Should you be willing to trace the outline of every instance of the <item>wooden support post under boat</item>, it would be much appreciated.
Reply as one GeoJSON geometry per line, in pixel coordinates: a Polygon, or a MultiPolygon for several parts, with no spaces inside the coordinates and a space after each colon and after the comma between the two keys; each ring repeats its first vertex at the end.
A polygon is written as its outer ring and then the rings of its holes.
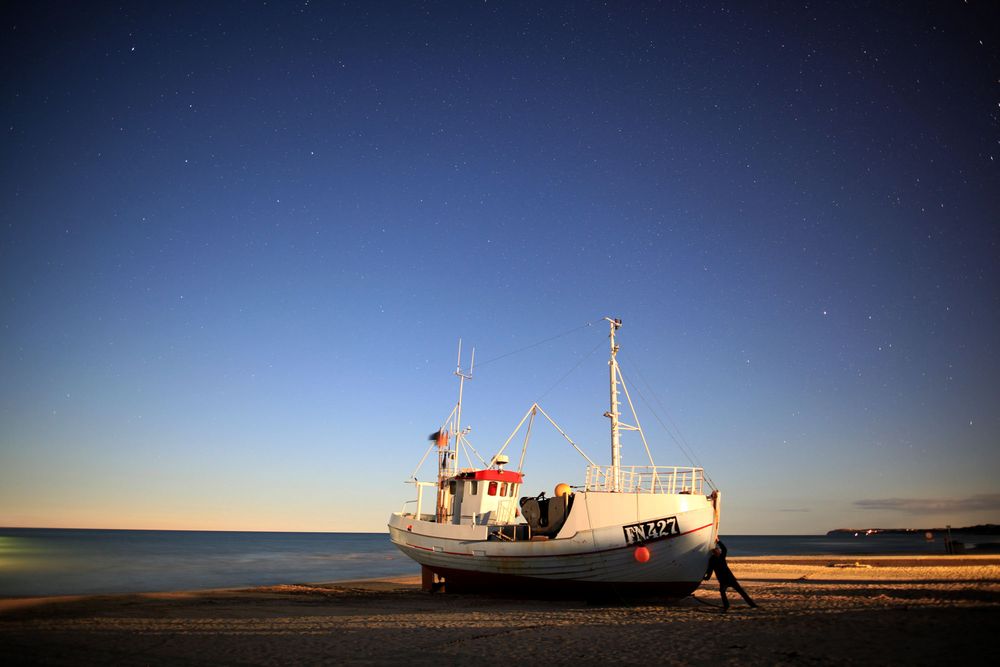
{"type": "Polygon", "coordinates": [[[445,581],[443,577],[440,577],[427,566],[421,566],[421,586],[422,590],[430,593],[434,593],[442,590],[445,586],[445,581]]]}

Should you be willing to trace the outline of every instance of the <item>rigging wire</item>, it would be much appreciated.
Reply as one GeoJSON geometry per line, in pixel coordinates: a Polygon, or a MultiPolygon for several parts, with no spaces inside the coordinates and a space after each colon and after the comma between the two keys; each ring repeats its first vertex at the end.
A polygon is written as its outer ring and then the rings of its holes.
{"type": "Polygon", "coordinates": [[[692,465],[698,467],[703,467],[700,461],[693,451],[683,438],[676,426],[671,422],[673,426],[673,430],[666,424],[651,404],[649,400],[638,385],[635,389],[651,413],[678,448],[692,465]]]}
{"type": "Polygon", "coordinates": [[[536,398],[535,403],[539,403],[542,399],[557,387],[570,375],[574,372],[591,356],[596,352],[599,347],[606,344],[604,340],[600,340],[591,350],[580,358],[574,366],[565,373],[540,395],[536,398]]]}
{"type": "MultiPolygon", "coordinates": [[[[621,370],[620,364],[615,364],[615,370],[620,380],[622,388],[635,421],[634,429],[638,432],[645,449],[651,467],[655,469],[655,464],[637,413],[628,390],[628,384],[625,380],[624,375],[621,370]]],[[[637,392],[640,390],[636,387],[637,392]]]]}
{"type": "Polygon", "coordinates": [[[470,465],[474,465],[472,458],[469,454],[469,450],[471,450],[479,460],[484,468],[488,467],[486,461],[472,445],[464,435],[459,438],[459,442],[462,446],[466,457],[470,465]]]}
{"type": "Polygon", "coordinates": [[[657,411],[647,398],[638,385],[633,384],[639,396],[667,434],[693,466],[701,468],[706,479],[712,487],[716,488],[714,482],[705,470],[703,465],[694,453],[692,448],[670,416],[662,402],[653,390],[651,385],[636,367],[636,373],[657,403],[673,427],[673,432],[664,422],[657,411]]]}
{"type": "Polygon", "coordinates": [[[483,366],[505,358],[522,352],[569,335],[578,331],[592,326],[603,320],[599,319],[573,328],[566,331],[514,350],[500,355],[479,363],[477,367],[480,368],[483,366]]]}
{"type": "MultiPolygon", "coordinates": [[[[500,355],[479,363],[475,368],[479,368],[483,366],[569,335],[603,321],[602,318],[584,324],[528,345],[500,355]]],[[[487,465],[485,460],[461,434],[455,434],[458,439],[456,446],[456,457],[460,454],[459,449],[463,450],[468,461],[472,464],[472,458],[464,447],[468,446],[485,468],[487,465]]],[[[561,377],[539,397],[539,400],[554,389],[568,376],[573,372],[604,343],[601,341],[587,354],[580,359],[577,364],[561,377]]],[[[426,459],[434,445],[432,445],[425,454],[414,472],[413,478],[426,459]]],[[[453,418],[457,409],[457,404],[441,426],[443,430],[446,424],[453,418]]]]}
{"type": "Polygon", "coordinates": [[[417,479],[417,474],[427,458],[430,453],[435,446],[436,448],[436,443],[432,442],[411,475],[410,478],[416,481],[417,479]]]}
{"type": "MultiPolygon", "coordinates": [[[[633,385],[640,398],[689,462],[694,466],[704,469],[704,467],[695,455],[692,448],[671,418],[668,412],[648,381],[636,367],[636,374],[645,385],[673,427],[673,432],[663,420],[637,384],[633,385]]],[[[605,318],[600,318],[522,347],[478,363],[478,368],[559,339],[602,322],[605,318]]],[[[536,405],[574,372],[605,343],[602,339],[589,351],[580,357],[574,365],[534,400],[536,405]]],[[[467,444],[485,466],[485,461],[469,442],[461,443],[464,438],[460,438],[460,444],[467,444]]],[[[708,474],[703,473],[711,485],[715,486],[708,474]]],[[[466,456],[471,464],[471,458],[466,450],[466,456]]],[[[621,380],[626,381],[623,374],[621,380]]]]}
{"type": "Polygon", "coordinates": [[[656,401],[661,410],[662,410],[673,429],[669,428],[642,391],[640,385],[633,385],[643,402],[670,437],[682,452],[691,464],[698,467],[702,467],[700,462],[676,425],[670,417],[665,407],[662,402],[652,389],[652,385],[645,377],[637,367],[635,369],[636,374],[656,401]]]}

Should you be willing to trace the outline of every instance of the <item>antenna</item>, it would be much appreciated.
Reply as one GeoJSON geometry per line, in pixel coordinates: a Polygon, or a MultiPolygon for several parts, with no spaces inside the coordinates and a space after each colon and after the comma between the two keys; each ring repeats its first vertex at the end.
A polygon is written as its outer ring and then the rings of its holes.
{"type": "Polygon", "coordinates": [[[462,340],[459,338],[458,347],[458,359],[456,365],[456,370],[454,374],[459,377],[465,379],[471,379],[475,361],[475,348],[472,350],[470,366],[468,373],[464,373],[461,367],[462,345],[462,340]]]}

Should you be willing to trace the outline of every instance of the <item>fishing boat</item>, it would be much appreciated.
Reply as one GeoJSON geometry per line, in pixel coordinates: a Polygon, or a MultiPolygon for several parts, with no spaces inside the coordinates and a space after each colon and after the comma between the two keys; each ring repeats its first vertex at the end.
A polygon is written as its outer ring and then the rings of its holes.
{"type": "Polygon", "coordinates": [[[437,478],[433,481],[410,480],[418,495],[389,517],[389,538],[401,551],[421,565],[423,587],[428,590],[501,592],[534,595],[649,595],[684,597],[699,587],[718,533],[721,495],[707,479],[703,468],[655,466],[650,454],[648,466],[622,466],[621,432],[638,432],[649,456],[649,449],[618,364],[616,336],[622,321],[608,317],[610,332],[610,408],[604,415],[610,419],[611,463],[607,466],[595,464],[536,402],[531,407],[497,453],[479,466],[459,468],[458,454],[468,432],[461,424],[463,388],[474,367],[474,350],[468,373],[461,368],[461,345],[456,372],[459,379],[458,403],[435,435],[417,470],[434,450],[437,454],[437,478]],[[522,496],[524,454],[536,415],[544,416],[588,462],[582,485],[558,484],[553,493],[522,496]],[[526,425],[526,434],[518,468],[511,471],[506,448],[526,425]],[[622,421],[620,396],[623,391],[634,419],[632,425],[622,421]],[[424,491],[434,488],[434,508],[424,505],[424,491]]]}

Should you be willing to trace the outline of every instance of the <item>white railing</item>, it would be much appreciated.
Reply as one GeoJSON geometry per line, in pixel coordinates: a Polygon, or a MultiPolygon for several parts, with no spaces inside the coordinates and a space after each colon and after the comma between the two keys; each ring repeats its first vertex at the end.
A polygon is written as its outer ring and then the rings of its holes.
{"type": "MultiPolygon", "coordinates": [[[[618,469],[619,491],[628,493],[703,494],[704,474],[703,468],[658,466],[623,466],[618,469]]],[[[611,491],[615,488],[613,467],[609,466],[588,466],[586,474],[586,483],[585,487],[587,491],[611,491]]]]}
{"type": "MultiPolygon", "coordinates": [[[[436,483],[430,482],[420,482],[415,480],[406,483],[414,483],[417,493],[417,498],[413,500],[404,501],[401,511],[401,515],[411,515],[421,520],[426,516],[422,511],[423,505],[423,492],[425,488],[437,487],[436,483]],[[407,506],[411,504],[415,504],[415,508],[412,513],[407,511],[407,506]]],[[[436,515],[432,514],[428,516],[434,517],[436,515]]]]}
{"type": "Polygon", "coordinates": [[[436,518],[434,514],[420,513],[417,511],[420,506],[417,499],[405,501],[402,506],[400,513],[403,516],[413,517],[425,521],[432,521],[436,518]]]}
{"type": "MultiPolygon", "coordinates": [[[[467,515],[463,513],[461,523],[470,523],[476,525],[507,525],[514,522],[518,505],[518,498],[504,498],[499,500],[496,509],[479,514],[467,515]]],[[[403,502],[400,513],[403,516],[416,518],[426,521],[435,521],[435,514],[421,513],[422,503],[419,498],[403,502]]],[[[447,522],[451,521],[450,514],[447,522]]]]}

